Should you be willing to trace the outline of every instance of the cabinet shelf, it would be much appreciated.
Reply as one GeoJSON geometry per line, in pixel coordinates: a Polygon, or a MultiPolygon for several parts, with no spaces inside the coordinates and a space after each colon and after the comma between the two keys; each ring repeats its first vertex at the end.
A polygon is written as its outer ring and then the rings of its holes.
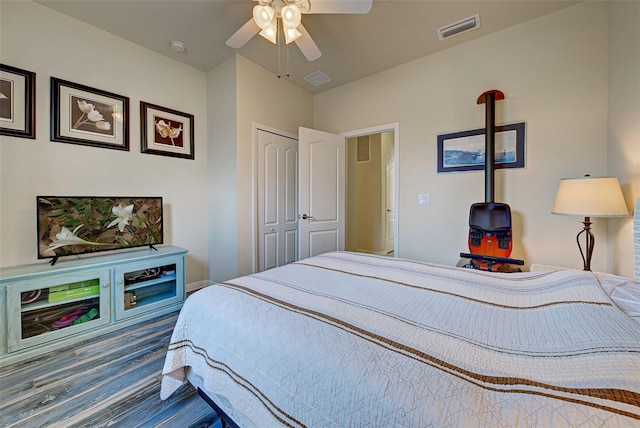
{"type": "Polygon", "coordinates": [[[53,302],[49,302],[46,300],[38,301],[31,303],[21,305],[21,312],[24,313],[43,309],[58,306],[60,306],[71,303],[81,302],[85,300],[89,300],[99,298],[100,294],[99,293],[93,295],[83,296],[75,298],[71,298],[63,301],[53,302]]]}
{"type": "Polygon", "coordinates": [[[151,280],[143,281],[127,285],[124,286],[125,291],[132,291],[134,290],[152,286],[165,282],[176,281],[176,274],[169,275],[163,275],[157,278],[151,280]]]}
{"type": "Polygon", "coordinates": [[[137,300],[136,305],[129,308],[129,310],[134,309],[140,308],[154,303],[163,301],[175,296],[175,292],[168,291],[167,292],[156,294],[146,297],[137,300]]]}

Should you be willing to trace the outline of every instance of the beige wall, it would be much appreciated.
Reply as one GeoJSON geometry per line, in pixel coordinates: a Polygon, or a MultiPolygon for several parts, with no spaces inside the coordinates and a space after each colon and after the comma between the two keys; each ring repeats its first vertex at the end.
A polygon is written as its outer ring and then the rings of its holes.
{"type": "Polygon", "coordinates": [[[346,166],[347,164],[346,179],[346,202],[345,206],[346,210],[345,241],[345,249],[348,251],[357,251],[358,239],[358,224],[357,175],[356,163],[357,155],[357,139],[361,137],[353,137],[347,139],[346,145],[347,149],[346,166]]]}
{"type": "Polygon", "coordinates": [[[253,122],[298,135],[298,127],[310,127],[313,119],[312,108],[312,95],[289,82],[285,78],[279,79],[272,73],[237,55],[238,127],[237,153],[238,167],[238,275],[253,273],[253,263],[254,241],[253,228],[256,221],[254,217],[256,196],[255,195],[254,155],[253,122]]]}
{"type": "MultiPolygon", "coordinates": [[[[469,204],[483,200],[483,173],[436,174],[436,140],[437,134],[483,127],[485,110],[474,103],[479,94],[492,87],[504,91],[507,99],[498,103],[497,120],[504,123],[527,122],[527,167],[497,172],[497,200],[509,203],[513,209],[516,244],[513,255],[534,263],[581,267],[574,239],[580,225],[577,218],[549,214],[559,179],[584,175],[618,175],[630,208],[640,195],[640,140],[638,2],[586,2],[314,96],[237,55],[205,74],[32,2],[0,2],[0,62],[37,72],[37,140],[0,136],[0,267],[35,262],[35,194],[160,194],[166,199],[165,242],[188,248],[188,282],[225,279],[251,271],[253,192],[253,122],[295,134],[299,125],[340,133],[399,121],[399,256],[452,264],[465,249],[469,204]],[[49,76],[58,77],[131,97],[131,151],[125,152],[49,142],[49,76]],[[145,101],[195,114],[195,161],[140,154],[139,101],[145,101]],[[417,207],[417,194],[430,193],[431,207],[417,207]],[[166,91],[179,81],[180,91],[166,91]]],[[[594,268],[631,276],[632,233],[630,219],[598,221],[594,268]]]]}
{"type": "MultiPolygon", "coordinates": [[[[436,139],[438,134],[484,127],[484,108],[476,105],[477,96],[489,89],[501,89],[507,98],[497,103],[496,117],[499,123],[527,122],[526,169],[499,170],[496,175],[496,200],[509,203],[513,213],[515,245],[512,257],[525,259],[527,264],[540,263],[581,268],[580,257],[575,244],[575,236],[580,229],[579,218],[550,215],[559,179],[565,177],[579,177],[588,172],[595,176],[619,173],[608,169],[607,154],[608,42],[608,10],[605,2],[586,2],[485,37],[409,63],[318,95],[314,97],[314,124],[316,128],[338,133],[398,121],[400,129],[399,162],[399,256],[455,265],[460,251],[467,251],[468,206],[484,199],[483,172],[436,174],[436,139]],[[431,207],[418,207],[416,196],[421,193],[431,194],[431,207]]],[[[593,269],[606,270],[610,247],[606,239],[606,220],[595,224],[595,233],[599,238],[593,261],[593,269]]]]}
{"type": "MultiPolygon", "coordinates": [[[[640,1],[632,2],[611,2],[609,6],[609,45],[608,148],[608,173],[619,178],[629,210],[633,211],[636,201],[640,196],[640,1]]],[[[633,232],[632,218],[608,220],[609,226],[608,236],[610,244],[609,259],[609,269],[613,272],[619,272],[631,278],[633,270],[633,232]]]]}
{"type": "Polygon", "coordinates": [[[209,203],[208,246],[211,257],[209,268],[209,280],[220,281],[253,272],[255,210],[254,141],[254,124],[261,124],[293,134],[297,134],[298,126],[310,126],[312,119],[312,99],[310,94],[249,61],[240,55],[236,55],[208,73],[209,145],[210,156],[208,185],[209,203]]]}
{"type": "Polygon", "coordinates": [[[384,249],[382,238],[382,216],[381,209],[384,196],[382,192],[381,155],[382,150],[381,139],[381,134],[377,133],[372,135],[357,137],[358,140],[369,140],[370,158],[369,162],[359,162],[355,163],[357,178],[357,227],[357,249],[364,252],[381,253],[384,249]]]}
{"type": "Polygon", "coordinates": [[[232,58],[210,71],[207,75],[208,153],[208,173],[206,183],[208,206],[208,219],[206,229],[200,234],[207,239],[207,246],[210,257],[208,265],[208,279],[215,281],[225,280],[237,276],[238,268],[238,231],[237,153],[236,144],[238,132],[237,127],[236,58],[232,58]]]}
{"type": "MultiPolygon", "coordinates": [[[[216,260],[212,257],[211,280],[221,280],[253,272],[255,192],[253,123],[261,124],[293,134],[297,134],[299,126],[312,127],[312,95],[293,85],[285,79],[279,79],[272,73],[237,54],[233,59],[222,65],[225,71],[231,67],[235,70],[222,76],[216,68],[210,72],[210,82],[218,77],[222,77],[215,85],[224,93],[229,86],[235,89],[231,102],[224,96],[218,96],[217,91],[210,91],[209,106],[214,111],[223,112],[235,107],[235,117],[229,117],[229,121],[233,120],[231,126],[228,122],[222,125],[228,129],[229,138],[235,131],[235,154],[230,154],[231,146],[227,146],[226,155],[222,152],[220,159],[213,161],[226,163],[224,172],[212,172],[213,176],[223,175],[220,179],[229,185],[235,180],[235,189],[227,187],[221,192],[229,198],[221,198],[219,194],[211,193],[212,219],[219,218],[214,212],[220,210],[225,212],[224,218],[230,221],[211,221],[209,233],[213,244],[218,250],[230,253],[223,257],[229,264],[216,260]],[[234,272],[233,255],[234,250],[237,255],[237,268],[234,272]],[[215,236],[223,236],[222,242],[217,242],[215,236]]],[[[226,143],[233,143],[230,138],[226,143]]]]}
{"type": "Polygon", "coordinates": [[[299,126],[312,127],[312,95],[238,55],[205,74],[100,30],[31,2],[1,2],[1,62],[38,73],[37,92],[37,141],[3,136],[0,148],[1,184],[1,267],[36,262],[35,223],[35,195],[40,194],[105,194],[162,195],[165,203],[165,242],[188,248],[188,281],[221,280],[252,272],[253,242],[253,145],[252,124],[256,122],[296,134],[299,126]],[[131,152],[123,152],[50,142],[48,138],[49,80],[50,75],[130,97],[131,125],[131,152]],[[140,154],[139,107],[140,99],[195,115],[195,161],[140,154]],[[208,260],[207,253],[216,255],[208,260]]]}
{"type": "Polygon", "coordinates": [[[0,62],[37,73],[36,92],[36,140],[0,136],[0,266],[9,266],[36,262],[35,195],[159,195],[164,197],[164,242],[189,249],[187,260],[187,281],[191,283],[206,280],[207,273],[206,220],[206,161],[207,157],[206,132],[206,74],[32,2],[4,2],[0,3],[0,62]],[[51,76],[126,96],[130,99],[130,152],[118,151],[49,141],[49,89],[51,76]],[[140,153],[140,100],[195,115],[195,161],[140,153]]]}

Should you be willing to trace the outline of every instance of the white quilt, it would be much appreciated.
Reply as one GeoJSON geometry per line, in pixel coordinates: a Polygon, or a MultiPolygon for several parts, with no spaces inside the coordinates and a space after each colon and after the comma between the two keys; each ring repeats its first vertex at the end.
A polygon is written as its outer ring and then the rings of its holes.
{"type": "Polygon", "coordinates": [[[443,427],[582,426],[640,426],[640,327],[613,304],[592,273],[571,271],[499,274],[354,253],[328,253],[275,269],[204,288],[188,298],[177,321],[164,366],[161,395],[164,400],[184,382],[185,376],[208,391],[241,426],[344,427],[443,427]]]}

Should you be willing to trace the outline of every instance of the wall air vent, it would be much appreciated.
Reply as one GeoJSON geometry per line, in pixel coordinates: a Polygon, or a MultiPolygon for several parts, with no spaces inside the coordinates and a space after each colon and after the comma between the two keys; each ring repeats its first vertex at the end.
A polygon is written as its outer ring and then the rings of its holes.
{"type": "Polygon", "coordinates": [[[303,78],[305,80],[314,86],[319,86],[326,83],[331,81],[332,79],[328,76],[320,71],[315,72],[308,75],[303,78]]]}
{"type": "Polygon", "coordinates": [[[371,152],[370,147],[370,140],[369,136],[361,136],[357,138],[357,151],[356,149],[357,157],[357,163],[364,162],[370,162],[370,156],[371,152]]]}
{"type": "Polygon", "coordinates": [[[475,15],[453,23],[440,28],[436,30],[439,40],[444,40],[451,37],[464,32],[479,28],[480,26],[479,14],[475,15]]]}

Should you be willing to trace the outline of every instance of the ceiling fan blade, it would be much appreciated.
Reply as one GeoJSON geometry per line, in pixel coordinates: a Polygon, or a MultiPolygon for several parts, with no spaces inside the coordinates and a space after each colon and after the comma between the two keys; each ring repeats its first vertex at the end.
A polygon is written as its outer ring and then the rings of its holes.
{"type": "Polygon", "coordinates": [[[373,0],[308,0],[309,5],[308,9],[304,8],[301,8],[302,13],[313,14],[366,14],[371,10],[372,6],[373,0]]]}
{"type": "Polygon", "coordinates": [[[244,46],[248,41],[260,31],[260,27],[256,24],[253,18],[251,18],[226,41],[226,45],[233,48],[240,48],[244,46]]]}
{"type": "Polygon", "coordinates": [[[295,41],[296,44],[308,61],[313,61],[321,57],[321,52],[318,47],[302,24],[300,24],[297,29],[303,34],[297,39],[295,41]]]}

